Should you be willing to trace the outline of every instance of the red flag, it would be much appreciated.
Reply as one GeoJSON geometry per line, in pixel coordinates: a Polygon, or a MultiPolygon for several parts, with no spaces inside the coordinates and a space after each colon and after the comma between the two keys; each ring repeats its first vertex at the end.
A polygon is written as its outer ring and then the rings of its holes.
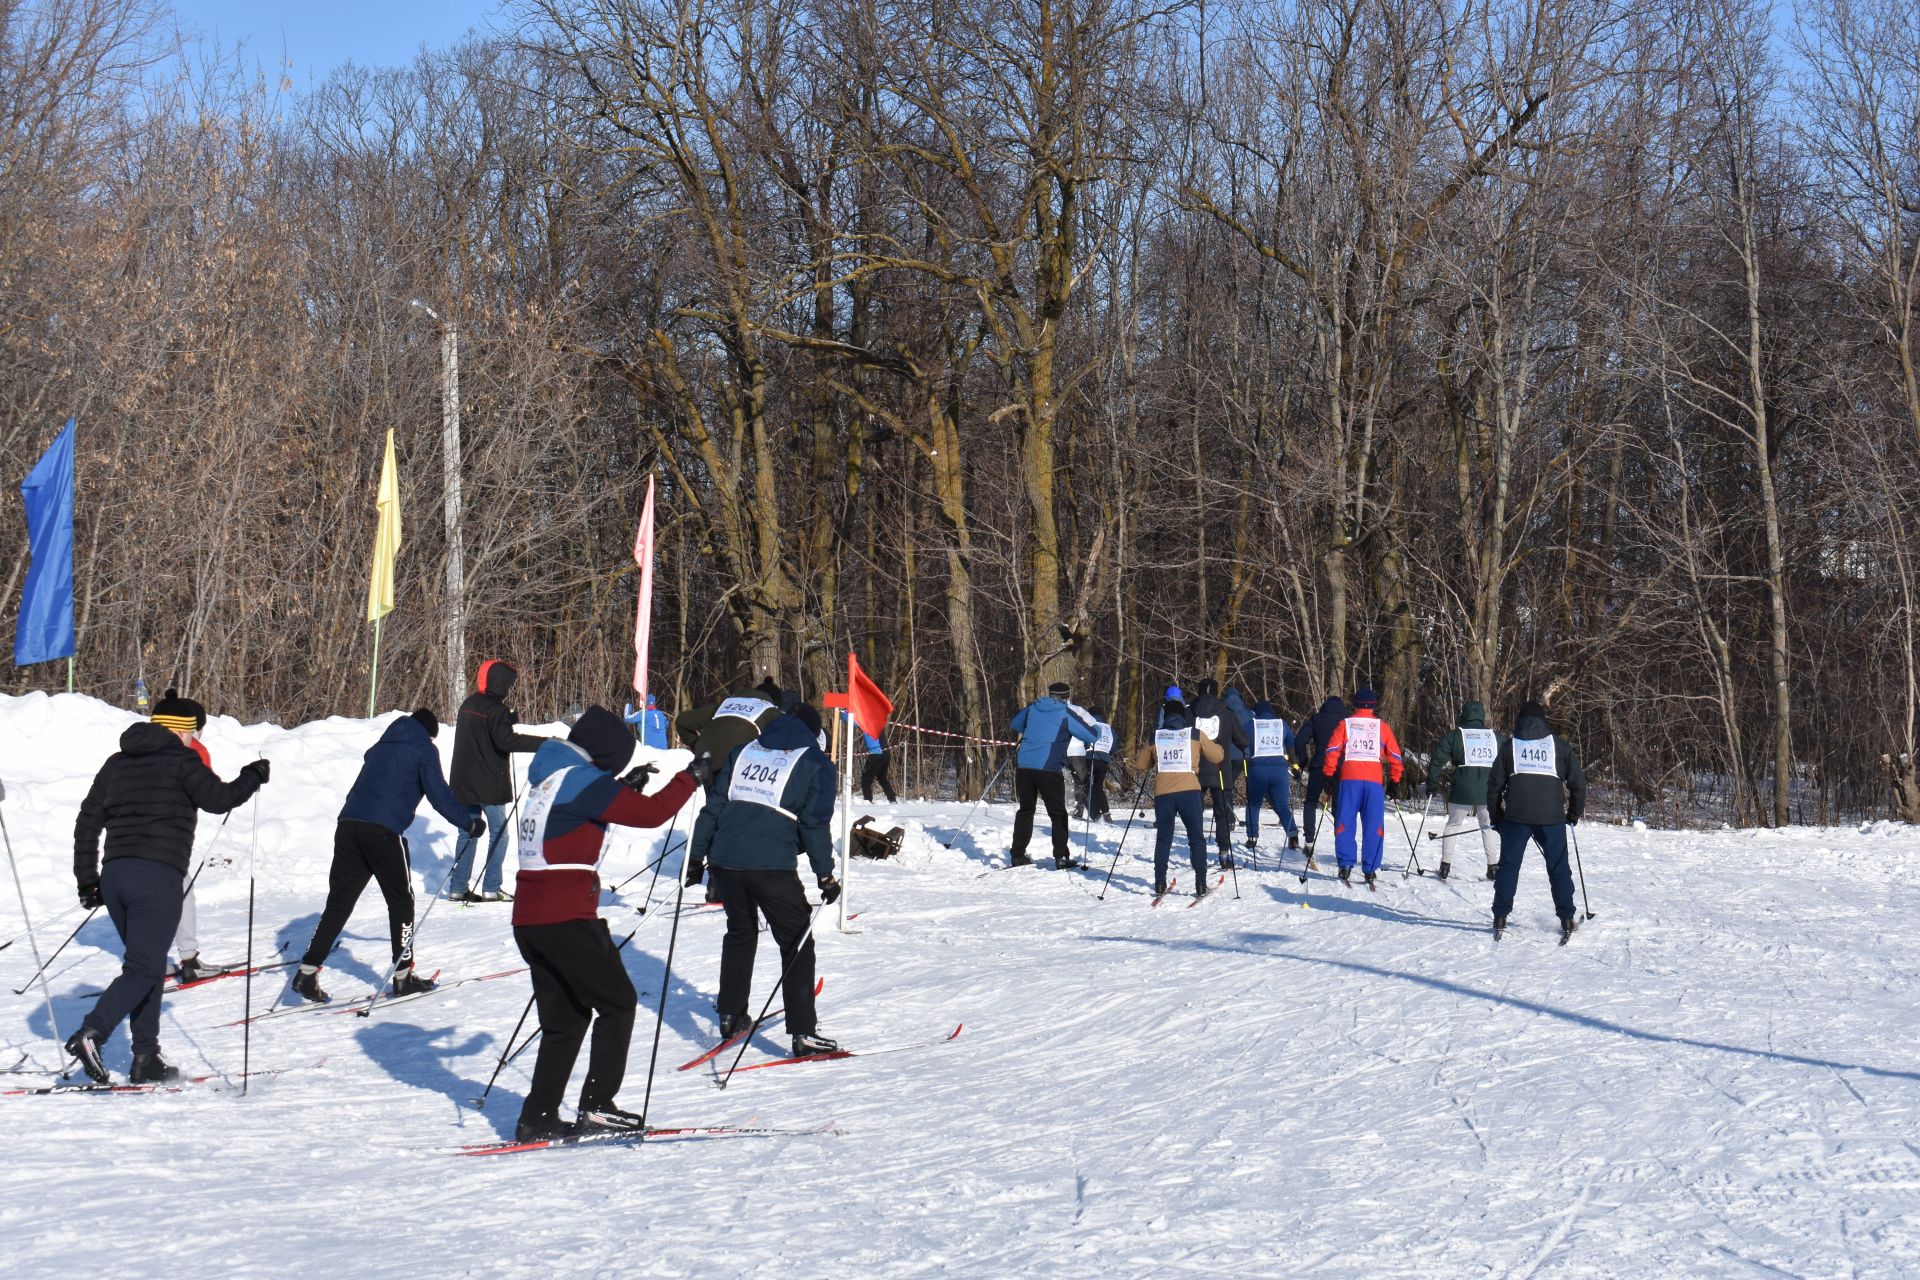
{"type": "Polygon", "coordinates": [[[848,660],[849,678],[848,704],[855,721],[862,731],[876,738],[883,733],[893,708],[892,702],[862,670],[854,654],[850,652],[848,660]]]}
{"type": "Polygon", "coordinates": [[[653,478],[650,474],[634,550],[635,559],[639,567],[639,578],[635,642],[636,662],[633,684],[641,707],[645,707],[647,694],[647,673],[650,639],[650,620],[653,583],[655,498],[653,478]]]}

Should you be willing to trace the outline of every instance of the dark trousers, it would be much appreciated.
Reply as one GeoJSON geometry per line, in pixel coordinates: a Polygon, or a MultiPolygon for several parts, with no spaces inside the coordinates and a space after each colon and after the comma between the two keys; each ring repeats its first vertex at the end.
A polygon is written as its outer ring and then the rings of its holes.
{"type": "Polygon", "coordinates": [[[1015,777],[1016,798],[1018,802],[1011,848],[1014,855],[1024,855],[1032,835],[1036,802],[1044,802],[1050,823],[1053,852],[1056,860],[1069,857],[1068,824],[1065,802],[1065,779],[1058,771],[1018,768],[1015,777]]]}
{"type": "Polygon", "coordinates": [[[637,1005],[636,993],[604,920],[577,920],[554,924],[513,927],[516,943],[530,970],[542,1041],[520,1118],[524,1121],[555,1115],[591,1021],[593,1032],[587,1073],[581,1088],[579,1105],[582,1110],[612,1105],[623,1082],[637,1005]]]}
{"type": "Polygon", "coordinates": [[[876,782],[880,786],[890,804],[898,800],[888,778],[890,756],[886,753],[867,754],[863,768],[860,783],[864,799],[868,802],[872,801],[872,789],[876,782]]]}
{"type": "Polygon", "coordinates": [[[370,879],[378,882],[388,910],[392,958],[398,970],[403,970],[412,963],[412,933],[414,917],[414,898],[406,847],[401,837],[376,824],[352,820],[337,822],[328,896],[318,925],[302,962],[315,968],[324,964],[370,879]]]}
{"type": "Polygon", "coordinates": [[[1333,789],[1331,782],[1317,767],[1310,767],[1307,771],[1303,799],[1303,837],[1309,849],[1315,844],[1317,823],[1322,815],[1321,798],[1333,789]]]}
{"type": "Polygon", "coordinates": [[[1496,877],[1493,910],[1495,918],[1503,918],[1511,913],[1520,872],[1529,839],[1539,840],[1546,863],[1552,897],[1557,914],[1563,922],[1574,917],[1574,883],[1570,868],[1565,824],[1535,825],[1506,821],[1498,825],[1501,842],[1501,857],[1496,877]]]}
{"type": "Polygon", "coordinates": [[[1233,776],[1226,771],[1227,767],[1223,766],[1219,787],[1202,787],[1206,805],[1211,809],[1216,846],[1223,857],[1230,851],[1235,824],[1233,798],[1233,776]]]}
{"type": "Polygon", "coordinates": [[[1155,885],[1157,891],[1166,887],[1170,852],[1174,836],[1176,819],[1185,826],[1188,840],[1190,862],[1194,872],[1196,887],[1206,882],[1207,870],[1206,849],[1202,815],[1203,807],[1201,791],[1184,791],[1155,797],[1156,831],[1155,858],[1155,885]]]}
{"type": "Polygon", "coordinates": [[[1087,797],[1088,813],[1094,818],[1104,820],[1111,818],[1105,787],[1107,774],[1109,769],[1109,760],[1090,758],[1090,774],[1087,797]]]}
{"type": "Polygon", "coordinates": [[[124,945],[121,972],[100,996],[81,1024],[103,1042],[123,1020],[130,1017],[131,1048],[136,1055],[156,1053],[167,954],[180,920],[185,876],[169,864],[144,858],[121,857],[102,864],[101,893],[106,910],[124,945]]]}
{"type": "Polygon", "coordinates": [[[719,991],[715,1007],[721,1015],[747,1015],[758,936],[758,918],[763,916],[780,950],[785,978],[783,985],[787,1024],[793,1036],[811,1035],[818,1029],[814,997],[815,953],[809,926],[813,913],[797,872],[714,867],[712,872],[722,879],[727,925],[722,947],[719,991]]]}

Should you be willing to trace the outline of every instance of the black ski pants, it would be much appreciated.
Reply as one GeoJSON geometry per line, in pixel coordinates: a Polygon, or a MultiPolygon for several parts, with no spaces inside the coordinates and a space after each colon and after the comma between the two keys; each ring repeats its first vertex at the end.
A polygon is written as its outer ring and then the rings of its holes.
{"type": "Polygon", "coordinates": [[[1106,759],[1090,758],[1087,804],[1090,816],[1096,819],[1105,820],[1111,818],[1105,786],[1109,763],[1106,759]]]}
{"type": "Polygon", "coordinates": [[[1237,771],[1237,765],[1222,764],[1219,776],[1219,786],[1202,788],[1205,802],[1212,812],[1215,844],[1219,853],[1223,858],[1230,852],[1235,824],[1233,787],[1237,771]]]}
{"type": "Polygon", "coordinates": [[[167,954],[179,923],[184,889],[184,874],[168,863],[138,857],[121,857],[103,863],[100,886],[103,903],[124,944],[121,972],[100,996],[81,1024],[103,1043],[123,1019],[128,1019],[132,1051],[135,1055],[156,1053],[167,954]]]}
{"type": "Polygon", "coordinates": [[[816,969],[814,943],[808,928],[814,913],[796,871],[715,867],[714,872],[722,879],[727,925],[722,947],[717,1013],[724,1015],[747,1015],[759,932],[758,920],[762,916],[779,947],[785,979],[781,989],[784,994],[787,1024],[793,1036],[811,1035],[818,1029],[814,992],[816,969]]]}
{"type": "Polygon", "coordinates": [[[861,788],[865,800],[870,803],[873,798],[873,786],[878,783],[890,804],[898,800],[888,778],[890,755],[883,752],[866,755],[861,777],[861,788]]]}
{"type": "Polygon", "coordinates": [[[1310,849],[1315,845],[1317,822],[1322,817],[1321,798],[1333,792],[1332,780],[1326,777],[1318,767],[1310,767],[1306,772],[1306,779],[1303,797],[1303,839],[1310,849]]]}
{"type": "Polygon", "coordinates": [[[513,927],[514,939],[530,971],[542,1040],[520,1118],[529,1121],[555,1116],[591,1022],[592,1036],[587,1073],[581,1087],[578,1106],[583,1110],[613,1105],[624,1079],[637,1004],[637,995],[605,922],[598,919],[513,927]]]}
{"type": "Polygon", "coordinates": [[[323,965],[345,926],[369,880],[377,881],[387,906],[392,957],[398,973],[404,971],[413,961],[412,944],[414,897],[407,850],[402,837],[377,824],[344,819],[337,822],[328,896],[318,925],[302,962],[316,968],[323,965]]]}
{"type": "Polygon", "coordinates": [[[1015,787],[1018,804],[1013,833],[1011,851],[1016,856],[1024,855],[1032,836],[1036,802],[1044,802],[1050,824],[1054,858],[1061,859],[1069,857],[1069,829],[1065,801],[1065,780],[1060,771],[1018,768],[1015,777],[1015,787]]]}

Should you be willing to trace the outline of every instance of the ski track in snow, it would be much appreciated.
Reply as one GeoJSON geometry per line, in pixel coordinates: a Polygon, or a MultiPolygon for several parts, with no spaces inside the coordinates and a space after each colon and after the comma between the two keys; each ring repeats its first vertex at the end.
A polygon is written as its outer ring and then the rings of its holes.
{"type": "MultiPolygon", "coordinates": [[[[911,803],[854,809],[909,830],[901,858],[853,868],[854,934],[819,925],[823,1028],[856,1049],[966,1030],[951,1046],[738,1076],[723,1093],[709,1071],[671,1070],[712,1043],[721,913],[683,918],[651,1111],[656,1124],[837,1125],[838,1135],[663,1142],[457,1161],[448,1149],[510,1134],[534,1052],[503,1071],[484,1112],[471,1109],[529,992],[523,976],[476,984],[362,1019],[318,1013],[254,1026],[253,1069],[289,1068],[252,1086],[151,1096],[0,1098],[0,1228],[11,1276],[98,1272],[309,1275],[749,1275],[772,1265],[800,1275],[1744,1276],[1867,1277],[1920,1275],[1920,1062],[1912,1037],[1920,840],[1902,828],[1707,834],[1580,828],[1597,916],[1562,949],[1539,856],[1530,856],[1507,939],[1491,942],[1486,881],[1399,877],[1406,842],[1392,837],[1379,893],[1272,868],[1272,848],[1197,911],[1149,909],[1151,826],[1135,824],[1105,902],[1095,900],[1123,823],[1093,828],[1094,876],[1042,869],[979,877],[1008,845],[1011,808],[984,806],[970,835],[943,851],[971,806],[911,803]]],[[[216,720],[208,737],[223,776],[264,749],[276,767],[260,808],[256,956],[304,946],[324,897],[334,812],[377,726],[336,719],[289,731],[216,720]]],[[[71,817],[128,715],[85,698],[0,698],[2,810],[38,920],[70,903],[71,817]]],[[[640,925],[625,954],[642,1002],[622,1103],[640,1107],[675,883],[663,875],[643,919],[644,876],[602,910],[617,938],[640,925]]],[[[211,959],[243,958],[251,810],[201,820],[198,846],[234,857],[200,879],[201,937],[211,959]]],[[[240,1070],[242,981],[168,997],[161,1039],[187,1074],[240,1070]]],[[[439,903],[420,930],[420,961],[451,979],[518,966],[505,907],[439,903]]],[[[70,1032],[116,967],[118,945],[102,916],[51,969],[60,1028],[70,1032]]],[[[371,886],[324,976],[337,999],[363,994],[386,970],[384,914],[371,886]]],[[[3,1060],[53,1057],[37,986],[0,1013],[3,1060]]],[[[454,836],[434,817],[411,833],[422,903],[449,866],[454,836]]],[[[612,884],[650,861],[666,832],[615,833],[605,871],[612,884]]],[[[32,972],[29,947],[0,952],[9,988],[32,972]]],[[[255,1011],[285,996],[282,971],[254,979],[255,1011]]],[[[777,972],[776,949],[762,941],[754,1007],[777,972]]],[[[107,1046],[116,1075],[127,1065],[124,1029],[107,1046]]],[[[759,1038],[749,1062],[783,1046],[759,1038]]],[[[10,899],[0,933],[20,928],[10,899]]]]}

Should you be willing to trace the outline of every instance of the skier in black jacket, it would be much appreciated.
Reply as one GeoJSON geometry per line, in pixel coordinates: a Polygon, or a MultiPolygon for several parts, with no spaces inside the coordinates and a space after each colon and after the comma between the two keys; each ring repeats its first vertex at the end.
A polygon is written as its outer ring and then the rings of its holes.
{"type": "Polygon", "coordinates": [[[1303,796],[1303,823],[1308,867],[1314,866],[1313,852],[1322,795],[1333,792],[1321,766],[1334,730],[1347,718],[1348,708],[1339,696],[1329,696],[1296,734],[1293,760],[1295,768],[1305,770],[1305,788],[1303,796]]]}
{"type": "Polygon", "coordinates": [[[547,738],[520,733],[505,699],[518,679],[516,668],[497,658],[481,664],[477,679],[478,691],[466,697],[458,712],[449,783],[456,797],[485,820],[489,835],[487,857],[479,894],[469,890],[476,839],[463,830],[455,845],[455,861],[450,875],[448,897],[453,901],[478,902],[511,900],[501,884],[507,832],[507,803],[515,797],[510,754],[536,752],[547,738]]]}
{"type": "MultiPolygon", "coordinates": [[[[167,953],[177,930],[198,810],[223,814],[245,803],[270,776],[265,759],[246,765],[232,783],[222,782],[187,744],[191,734],[148,721],[130,726],[120,738],[120,749],[99,769],[75,824],[74,868],[80,904],[92,908],[105,907],[124,944],[123,967],[64,1046],[90,1078],[104,1084],[108,1079],[100,1048],[122,1020],[129,1018],[133,1056],[130,1078],[133,1083],[164,1083],[179,1073],[159,1056],[158,1030],[167,953]],[[104,858],[99,847],[105,831],[104,858]]],[[[204,711],[191,700],[172,698],[188,720],[204,720],[204,711]]]]}
{"type": "Polygon", "coordinates": [[[1501,857],[1496,880],[1493,908],[1495,938],[1502,934],[1513,903],[1528,839],[1540,841],[1564,943],[1576,927],[1573,878],[1569,869],[1566,828],[1579,822],[1585,807],[1586,783],[1582,766],[1571,744],[1548,728],[1545,708],[1535,701],[1522,704],[1515,721],[1512,737],[1501,745],[1488,777],[1488,805],[1501,837],[1501,857]]]}
{"type": "Polygon", "coordinates": [[[1214,823],[1214,836],[1222,870],[1232,867],[1232,836],[1235,823],[1232,792],[1234,778],[1229,762],[1242,758],[1251,745],[1239,718],[1220,696],[1218,683],[1209,677],[1199,682],[1189,714],[1192,726],[1223,748],[1223,762],[1217,765],[1203,757],[1199,760],[1198,775],[1204,799],[1211,807],[1214,823]]]}

